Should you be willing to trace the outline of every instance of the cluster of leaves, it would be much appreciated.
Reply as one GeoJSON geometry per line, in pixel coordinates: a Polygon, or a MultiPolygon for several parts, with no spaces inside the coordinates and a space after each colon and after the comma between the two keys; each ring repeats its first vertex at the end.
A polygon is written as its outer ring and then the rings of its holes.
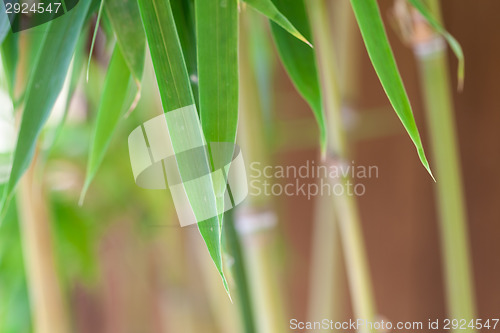
{"type": "MultiPolygon", "coordinates": [[[[12,99],[22,96],[17,106],[22,110],[22,118],[9,181],[0,188],[0,209],[4,210],[13,195],[20,178],[32,162],[40,133],[50,114],[68,76],[79,76],[80,70],[70,71],[72,59],[75,67],[81,69],[88,29],[95,14],[99,13],[110,31],[109,39],[116,41],[107,72],[94,126],[82,199],[103,160],[116,127],[125,114],[133,109],[141,95],[141,86],[147,46],[151,57],[165,113],[184,107],[196,105],[206,142],[235,142],[238,117],[238,41],[239,7],[244,4],[237,0],[82,0],[70,12],[39,27],[29,49],[32,57],[26,89],[14,96],[15,77],[18,54],[18,35],[11,33],[1,33],[2,57],[12,99]]],[[[327,132],[315,53],[304,0],[245,0],[246,4],[269,18],[276,47],[286,70],[298,91],[309,104],[318,122],[322,151],[326,149],[327,132]]],[[[416,147],[423,165],[430,172],[409,102],[386,35],[376,0],[350,0],[370,58],[393,107],[416,147]]],[[[223,214],[197,225],[227,289],[222,266],[221,242],[223,214]]],[[[438,31],[445,32],[430,16],[420,0],[411,0],[412,4],[429,20],[438,31]]],[[[175,149],[181,146],[183,141],[197,139],[189,137],[189,133],[177,131],[172,140],[175,149]]],[[[210,203],[220,209],[220,191],[225,189],[212,186],[210,203]]],[[[185,189],[190,200],[195,200],[196,189],[185,189]]],[[[0,32],[9,24],[1,17],[0,32]]],[[[190,168],[188,163],[179,166],[180,171],[190,168]]],[[[226,152],[225,160],[230,160],[233,152],[226,152]]],[[[167,124],[173,131],[179,124],[167,124]]],[[[455,49],[457,44],[447,35],[455,49]]]]}

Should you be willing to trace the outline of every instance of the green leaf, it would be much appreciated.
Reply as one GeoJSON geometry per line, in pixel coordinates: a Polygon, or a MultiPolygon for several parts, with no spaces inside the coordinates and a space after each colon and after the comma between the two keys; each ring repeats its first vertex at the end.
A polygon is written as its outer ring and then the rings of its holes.
{"type": "MultiPolygon", "coordinates": [[[[225,0],[224,5],[217,1],[195,0],[196,27],[200,114],[201,124],[209,150],[211,167],[212,171],[218,170],[231,163],[235,144],[238,118],[238,0],[225,0]],[[222,146],[218,143],[231,143],[222,146]],[[212,146],[214,142],[217,146],[212,146]]],[[[224,195],[226,191],[227,175],[221,173],[221,177],[213,179],[218,211],[224,212],[224,195]]],[[[220,214],[218,229],[219,249],[222,236],[223,214],[220,214]]],[[[200,231],[204,237],[212,237],[212,228],[201,227],[200,231]]]]}
{"type": "Polygon", "coordinates": [[[312,45],[295,27],[288,19],[287,17],[282,14],[271,0],[245,0],[249,5],[259,12],[264,15],[287,31],[292,35],[307,44],[312,47],[312,45]]]}
{"type": "Polygon", "coordinates": [[[433,16],[428,8],[424,4],[421,0],[408,0],[419,12],[427,21],[435,31],[442,35],[445,38],[458,60],[458,69],[457,73],[458,79],[458,87],[460,91],[463,87],[464,79],[464,56],[463,51],[459,43],[452,35],[447,32],[437,19],[433,16]]]}
{"type": "Polygon", "coordinates": [[[384,89],[392,105],[413,142],[416,147],[421,162],[433,179],[434,179],[428,163],[412,111],[411,106],[400,75],[390,46],[387,37],[376,0],[351,0],[351,4],[353,9],[368,53],[372,63],[384,89]]]}
{"type": "MultiPolygon", "coordinates": [[[[310,106],[316,118],[320,132],[320,142],[323,155],[326,150],[327,135],[325,118],[322,103],[321,91],[314,50],[279,27],[276,23],[271,24],[274,40],[276,45],[282,62],[287,72],[298,91],[310,106]]],[[[275,0],[274,2],[279,9],[294,25],[298,30],[302,32],[307,40],[311,39],[310,27],[305,6],[303,0],[275,0]]]]}
{"type": "Polygon", "coordinates": [[[94,48],[98,32],[101,19],[102,12],[105,0],[101,0],[100,3],[96,21],[92,38],[90,48],[87,66],[86,79],[88,83],[89,78],[89,74],[91,61],[94,48]]]}
{"type": "Polygon", "coordinates": [[[72,11],[46,24],[42,45],[29,81],[25,99],[25,105],[20,127],[17,145],[15,150],[12,170],[8,185],[5,190],[0,207],[4,207],[5,201],[9,200],[18,182],[31,163],[35,149],[37,139],[42,128],[49,115],[65,81],[66,76],[89,5],[91,1],[80,1],[72,11]]]}
{"type": "Polygon", "coordinates": [[[199,111],[198,73],[197,68],[197,59],[195,30],[194,5],[194,0],[171,0],[171,4],[173,15],[175,19],[176,26],[190,80],[192,90],[197,108],[199,111]]]}
{"type": "Polygon", "coordinates": [[[140,93],[140,87],[144,68],[145,52],[145,34],[140,17],[138,5],[136,0],[105,0],[104,9],[114,31],[119,46],[124,59],[135,81],[138,88],[138,93],[140,93]]]}
{"type": "MultiPolygon", "coordinates": [[[[165,113],[185,107],[194,107],[195,104],[190,85],[188,74],[169,1],[161,0],[139,0],[139,7],[154,67],[163,106],[165,113]]],[[[167,124],[175,153],[184,151],[182,147],[200,147],[204,145],[203,133],[199,132],[188,119],[166,116],[167,124]]],[[[228,291],[227,283],[223,272],[219,220],[217,216],[198,223],[198,227],[206,244],[211,257],[219,271],[225,287],[228,291]]],[[[215,195],[211,179],[195,188],[184,183],[187,195],[196,217],[198,208],[208,207],[217,213],[215,195]]],[[[207,160],[181,158],[186,154],[180,154],[176,156],[182,180],[189,179],[193,173],[206,175],[210,173],[210,168],[207,160]]]]}
{"type": "MultiPolygon", "coordinates": [[[[195,0],[198,71],[201,123],[207,143],[222,142],[235,143],[238,117],[238,0],[225,0],[225,6],[221,6],[218,1],[195,0]]],[[[221,153],[226,156],[217,156],[224,165],[230,164],[234,152],[230,149],[221,153]]],[[[216,195],[223,195],[226,189],[224,181],[222,186],[216,190],[216,195]]]]}
{"type": "Polygon", "coordinates": [[[85,181],[80,200],[80,205],[82,204],[88,188],[104,158],[114,132],[123,113],[129,108],[130,104],[127,99],[128,94],[132,77],[125,59],[119,46],[116,45],[111,59],[102,94],[90,148],[85,181]]]}
{"type": "Polygon", "coordinates": [[[5,37],[1,46],[0,50],[1,52],[2,62],[6,78],[8,90],[11,97],[15,104],[16,100],[15,101],[14,89],[16,82],[16,72],[18,60],[18,51],[19,53],[18,44],[18,34],[14,34],[9,32],[5,37]]]}

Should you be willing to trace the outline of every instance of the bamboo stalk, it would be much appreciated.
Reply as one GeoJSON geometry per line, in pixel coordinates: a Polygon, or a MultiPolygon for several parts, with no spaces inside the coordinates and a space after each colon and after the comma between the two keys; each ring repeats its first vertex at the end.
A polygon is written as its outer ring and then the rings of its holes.
{"type": "MultiPolygon", "coordinates": [[[[249,286],[256,330],[260,333],[278,333],[287,331],[282,292],[272,254],[275,253],[275,239],[273,231],[276,222],[274,213],[268,206],[268,198],[264,197],[249,196],[246,201],[246,206],[238,209],[235,219],[235,227],[240,239],[249,286]]],[[[263,117],[255,74],[252,70],[253,67],[249,58],[249,35],[252,28],[249,24],[249,15],[256,15],[249,10],[243,12],[241,21],[240,46],[240,111],[241,117],[238,136],[246,161],[259,162],[265,164],[269,157],[268,147],[265,142],[265,134],[262,129],[263,117]]],[[[254,19],[251,23],[260,23],[254,19]]]]}
{"type": "Polygon", "coordinates": [[[256,332],[255,325],[254,313],[251,294],[249,288],[248,274],[244,262],[244,258],[242,249],[242,245],[235,227],[235,221],[233,212],[231,211],[225,214],[224,228],[226,239],[225,244],[232,260],[230,267],[236,286],[237,296],[235,299],[240,309],[242,325],[245,333],[251,333],[256,332]]]}
{"type": "MultiPolygon", "coordinates": [[[[311,256],[312,260],[310,276],[310,291],[308,316],[311,321],[317,321],[323,318],[331,318],[335,320],[341,320],[344,314],[343,306],[346,295],[342,287],[344,282],[343,276],[344,272],[341,256],[340,238],[335,215],[335,210],[331,202],[331,197],[321,196],[315,199],[316,211],[313,229],[313,244],[311,256]]],[[[339,82],[343,83],[340,92],[342,104],[345,107],[355,99],[357,93],[358,63],[357,41],[355,35],[356,22],[348,0],[342,0],[331,3],[330,14],[334,19],[333,32],[335,36],[335,41],[340,46],[337,53],[338,64],[332,64],[339,67],[339,82]]]]}
{"type": "MultiPolygon", "coordinates": [[[[341,112],[341,97],[335,65],[335,53],[327,15],[325,0],[309,0],[307,4],[311,20],[316,52],[321,75],[321,84],[329,131],[328,154],[332,159],[328,162],[333,166],[340,167],[347,157],[346,136],[344,131],[341,112]]],[[[355,198],[344,191],[343,195],[333,197],[333,203],[336,210],[347,272],[354,314],[356,318],[374,321],[376,312],[374,299],[359,216],[355,198]]],[[[350,178],[346,177],[335,181],[346,185],[350,178]]],[[[359,332],[370,332],[371,330],[366,325],[361,328],[359,332]]]]}
{"type": "MultiPolygon", "coordinates": [[[[476,310],[467,226],[467,217],[461,177],[460,163],[451,89],[449,78],[446,45],[442,37],[434,33],[424,20],[415,11],[414,22],[414,51],[419,67],[421,88],[424,96],[427,123],[429,129],[437,181],[435,189],[439,215],[446,290],[448,311],[451,318],[471,320],[475,318],[476,310]]],[[[434,16],[440,20],[439,2],[435,0],[429,0],[428,4],[434,16]]],[[[467,330],[471,332],[476,330],[467,330]]]]}
{"type": "Polygon", "coordinates": [[[66,333],[71,331],[63,294],[57,271],[51,233],[50,219],[45,195],[42,190],[41,185],[35,178],[35,160],[21,180],[17,200],[19,215],[21,235],[23,244],[23,252],[26,270],[35,333],[66,333]]]}
{"type": "Polygon", "coordinates": [[[309,290],[308,317],[311,322],[318,321],[327,318],[340,321],[342,317],[342,303],[344,296],[341,286],[343,272],[341,258],[341,249],[339,243],[340,238],[338,232],[334,208],[329,197],[325,196],[320,196],[315,199],[315,212],[313,228],[309,290]]]}

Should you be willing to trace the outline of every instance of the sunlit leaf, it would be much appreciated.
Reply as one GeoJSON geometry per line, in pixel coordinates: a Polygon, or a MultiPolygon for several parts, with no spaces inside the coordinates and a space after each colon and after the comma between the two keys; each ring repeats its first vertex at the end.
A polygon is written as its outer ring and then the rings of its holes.
{"type": "MultiPolygon", "coordinates": [[[[201,124],[207,143],[216,142],[235,143],[238,117],[238,0],[227,0],[224,6],[220,6],[217,1],[209,1],[195,0],[196,14],[198,74],[199,83],[200,111],[201,124]]],[[[225,151],[226,156],[219,156],[222,160],[223,165],[230,163],[232,158],[233,151],[225,151]]],[[[222,186],[215,191],[218,196],[225,192],[225,182],[221,182],[222,186]]]]}
{"type": "Polygon", "coordinates": [[[130,106],[127,100],[128,93],[131,81],[131,73],[119,46],[116,45],[110,63],[104,86],[95,124],[92,141],[90,146],[86,177],[84,186],[80,200],[80,204],[82,204],[87,190],[104,158],[114,132],[122,115],[130,106]]]}
{"type": "MultiPolygon", "coordinates": [[[[193,107],[195,104],[190,85],[189,78],[169,1],[159,0],[139,0],[139,6],[144,27],[146,34],[161,97],[163,109],[167,113],[185,107],[193,107]]],[[[173,121],[166,117],[174,152],[183,151],[181,147],[199,147],[204,145],[204,139],[192,123],[186,123],[186,120],[178,119],[173,121]]],[[[209,252],[222,278],[226,290],[228,290],[226,280],[223,273],[219,221],[217,216],[198,223],[198,227],[207,246],[209,252]]],[[[213,211],[217,211],[212,181],[209,179],[197,188],[193,188],[184,183],[187,196],[196,216],[197,213],[195,207],[203,201],[203,206],[213,207],[213,211]]],[[[186,175],[201,171],[205,174],[210,174],[208,160],[199,160],[183,159],[178,156],[177,161],[181,177],[184,181],[186,175]]]]}
{"type": "Polygon", "coordinates": [[[424,150],[414,118],[409,100],[400,75],[390,46],[387,37],[378,6],[375,0],[351,0],[352,7],[354,11],[366,48],[372,63],[384,89],[394,109],[416,147],[421,162],[433,178],[424,150]]]}
{"type": "Polygon", "coordinates": [[[250,6],[264,15],[287,31],[292,35],[307,44],[312,46],[308,39],[303,36],[288,19],[287,17],[282,14],[271,0],[245,0],[250,6]]]}
{"type": "MultiPolygon", "coordinates": [[[[235,143],[238,117],[238,0],[227,0],[222,7],[218,1],[195,0],[195,4],[199,93],[200,115],[201,123],[206,140],[208,144],[212,170],[218,169],[218,166],[224,166],[230,164],[233,156],[233,145],[228,145],[216,153],[210,148],[212,143],[235,143]]],[[[218,179],[214,179],[214,188],[217,201],[218,211],[223,211],[224,205],[224,195],[226,191],[226,175],[218,179]]],[[[199,228],[204,237],[211,237],[212,230],[208,228],[199,228]]],[[[218,228],[219,232],[219,249],[222,236],[222,226],[223,214],[221,214],[218,228]]]]}

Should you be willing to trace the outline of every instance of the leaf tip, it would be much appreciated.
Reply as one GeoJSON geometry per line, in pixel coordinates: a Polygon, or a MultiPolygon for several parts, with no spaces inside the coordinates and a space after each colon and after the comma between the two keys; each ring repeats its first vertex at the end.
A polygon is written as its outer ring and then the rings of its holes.
{"type": "Polygon", "coordinates": [[[436,181],[436,180],[433,174],[427,159],[424,151],[423,148],[418,148],[417,151],[422,164],[425,168],[433,180],[435,183],[436,181]]]}
{"type": "Polygon", "coordinates": [[[294,35],[295,37],[303,42],[309,46],[309,47],[314,48],[313,44],[306,39],[301,33],[297,31],[294,35]]]}
{"type": "Polygon", "coordinates": [[[463,92],[464,86],[464,67],[462,62],[459,66],[458,73],[458,86],[457,88],[459,92],[463,92]]]}
{"type": "Polygon", "coordinates": [[[90,185],[90,180],[88,179],[87,178],[82,189],[78,203],[78,204],[81,208],[83,206],[86,195],[87,192],[90,185]]]}

